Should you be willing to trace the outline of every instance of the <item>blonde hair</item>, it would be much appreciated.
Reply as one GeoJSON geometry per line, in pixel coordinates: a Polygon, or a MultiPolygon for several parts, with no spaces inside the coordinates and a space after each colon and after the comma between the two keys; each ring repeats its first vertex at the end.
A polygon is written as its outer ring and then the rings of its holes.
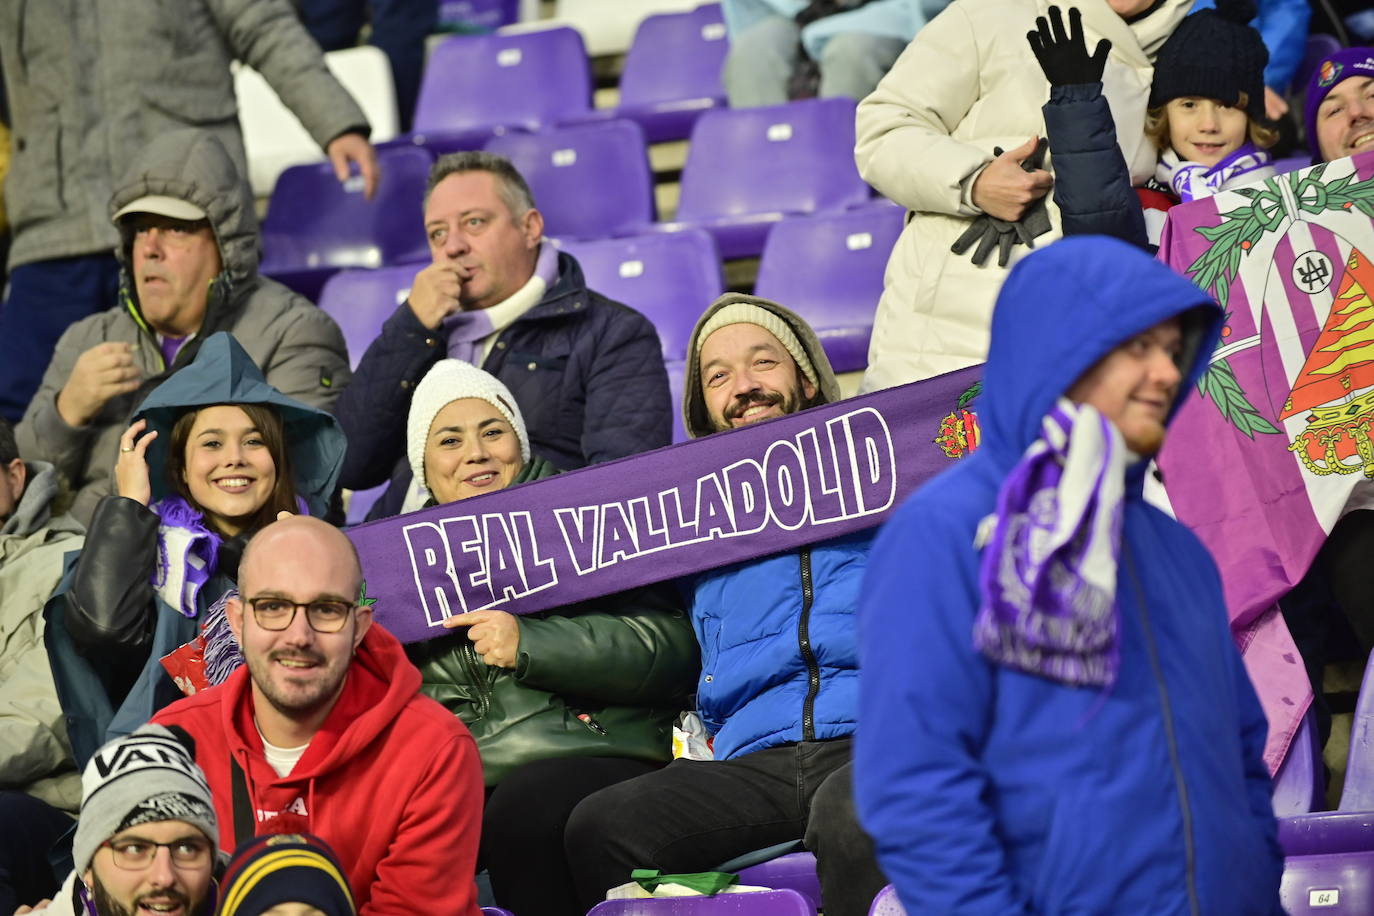
{"type": "MultiPolygon", "coordinates": [[[[1167,109],[1167,105],[1149,109],[1145,116],[1144,132],[1158,150],[1162,151],[1170,148],[1167,109]]],[[[1269,149],[1280,139],[1278,131],[1256,121],[1247,114],[1247,131],[1249,142],[1262,149],[1269,149]]],[[[1249,94],[1242,91],[1238,95],[1236,103],[1228,107],[1244,110],[1249,102],[1249,94]]]]}

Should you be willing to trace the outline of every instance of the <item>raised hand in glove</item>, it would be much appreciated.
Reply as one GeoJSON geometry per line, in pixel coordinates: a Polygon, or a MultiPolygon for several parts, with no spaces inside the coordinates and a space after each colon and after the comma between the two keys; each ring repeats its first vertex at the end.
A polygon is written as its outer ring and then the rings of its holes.
{"type": "Polygon", "coordinates": [[[1092,55],[1087,52],[1081,13],[1076,7],[1069,7],[1069,26],[1066,32],[1060,7],[1051,5],[1048,9],[1049,18],[1042,16],[1036,18],[1037,28],[1027,33],[1027,38],[1044,74],[1052,87],[1100,82],[1112,43],[1105,38],[1099,41],[1092,55]]]}
{"type": "MultiPolygon", "coordinates": [[[[1031,204],[1020,219],[1012,221],[1000,219],[985,212],[977,216],[950,248],[954,254],[961,255],[977,242],[977,247],[971,257],[972,263],[982,267],[995,247],[998,252],[998,266],[1007,266],[1013,245],[1019,243],[1034,248],[1033,239],[1051,230],[1043,195],[1031,204]]],[[[1043,165],[1049,142],[1041,137],[1032,151],[1020,164],[1025,172],[1038,172],[1043,165]]],[[[1004,151],[999,147],[994,147],[994,156],[1002,156],[1004,151]]]]}

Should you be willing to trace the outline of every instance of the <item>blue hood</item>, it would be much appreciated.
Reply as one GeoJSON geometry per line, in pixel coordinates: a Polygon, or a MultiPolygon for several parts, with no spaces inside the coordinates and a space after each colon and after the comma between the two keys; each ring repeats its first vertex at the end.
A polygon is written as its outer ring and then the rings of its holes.
{"type": "MultiPolygon", "coordinates": [[[[166,451],[176,419],[187,409],[220,404],[260,404],[272,406],[282,418],[286,442],[294,471],[297,495],[305,500],[313,517],[323,517],[336,486],[346,450],[346,438],[332,415],[289,398],[268,384],[259,368],[229,332],[219,332],[207,337],[194,360],[152,391],[132,419],[147,418],[150,429],[159,431],[146,456],[150,469],[166,468],[166,451]]],[[[169,487],[164,475],[154,471],[151,481],[154,501],[168,495],[169,487]]]]}
{"type": "Polygon", "coordinates": [[[1000,290],[993,315],[989,356],[984,372],[984,388],[978,412],[983,448],[997,466],[1008,469],[1040,434],[1042,418],[1081,375],[1118,345],[1170,317],[1183,316],[1183,349],[1179,366],[1185,378],[1171,412],[1171,418],[1203,373],[1218,340],[1223,314],[1210,296],[1160,262],[1120,240],[1095,236],[1080,236],[1063,239],[1019,261],[1000,290]],[[1054,303],[1057,320],[1046,322],[1046,302],[1054,303]]]}

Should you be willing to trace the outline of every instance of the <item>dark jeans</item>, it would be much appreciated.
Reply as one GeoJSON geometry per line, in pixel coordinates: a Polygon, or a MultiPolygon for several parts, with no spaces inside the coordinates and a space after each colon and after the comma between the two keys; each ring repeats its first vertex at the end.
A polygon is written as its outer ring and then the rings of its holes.
{"type": "Polygon", "coordinates": [[[573,877],[564,853],[564,834],[570,814],[582,800],[604,788],[657,771],[660,766],[626,758],[562,758],[537,761],[514,770],[489,794],[484,813],[478,867],[487,869],[497,904],[521,916],[582,916],[587,908],[577,906],[573,877]]]}
{"type": "Polygon", "coordinates": [[[601,901],[609,888],[626,883],[633,868],[657,868],[669,874],[707,871],[732,858],[768,846],[802,838],[817,858],[826,916],[866,916],[876,893],[887,883],[876,862],[871,842],[858,823],[852,800],[850,738],[769,748],[725,761],[676,761],[660,771],[603,790],[582,802],[573,813],[566,830],[566,850],[584,910],[601,901]]]}
{"type": "Polygon", "coordinates": [[[24,793],[10,790],[0,790],[0,913],[11,915],[19,905],[31,905],[44,898],[50,898],[59,890],[60,882],[54,875],[48,860],[48,851],[74,823],[73,819],[62,811],[24,793]]]}
{"type": "Polygon", "coordinates": [[[301,0],[298,4],[300,17],[307,30],[326,52],[355,46],[367,12],[372,26],[370,43],[386,54],[392,70],[402,131],[410,130],[424,63],[426,38],[438,25],[438,0],[301,0]]]}
{"type": "Polygon", "coordinates": [[[0,310],[0,414],[13,423],[20,419],[38,388],[59,339],[68,326],[83,318],[117,304],[119,266],[113,255],[93,255],[29,263],[15,268],[9,275],[8,291],[0,310]]]}

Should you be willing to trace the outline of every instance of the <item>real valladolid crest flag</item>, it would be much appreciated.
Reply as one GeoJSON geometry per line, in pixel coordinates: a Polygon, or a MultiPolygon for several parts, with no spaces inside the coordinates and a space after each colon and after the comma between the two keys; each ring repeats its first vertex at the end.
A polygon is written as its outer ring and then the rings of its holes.
{"type": "Polygon", "coordinates": [[[1201,383],[1172,426],[1160,462],[1173,511],[1207,544],[1221,568],[1233,630],[1271,725],[1265,759],[1273,771],[1282,760],[1312,697],[1300,658],[1274,603],[1303,576],[1335,522],[1347,511],[1374,506],[1374,227],[1374,152],[1278,176],[1170,210],[1159,257],[1214,295],[1227,313],[1223,338],[1201,383]]]}

